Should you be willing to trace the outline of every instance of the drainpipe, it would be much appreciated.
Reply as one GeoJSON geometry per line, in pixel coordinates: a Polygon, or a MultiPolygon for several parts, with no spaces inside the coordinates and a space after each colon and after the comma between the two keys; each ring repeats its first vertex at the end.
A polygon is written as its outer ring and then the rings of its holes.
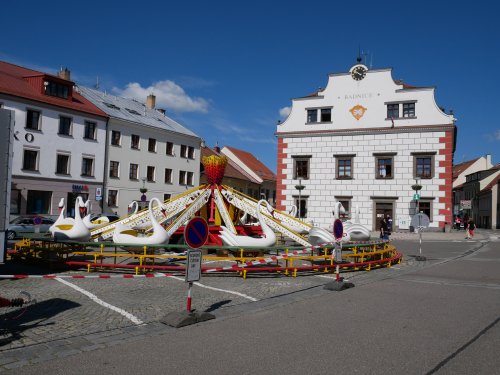
{"type": "Polygon", "coordinates": [[[107,197],[108,171],[108,156],[109,158],[108,152],[109,130],[108,132],[110,118],[108,117],[106,121],[105,130],[105,152],[104,156],[105,162],[104,160],[103,177],[103,187],[102,192],[101,209],[101,213],[105,214],[105,205],[107,201],[107,197]]]}

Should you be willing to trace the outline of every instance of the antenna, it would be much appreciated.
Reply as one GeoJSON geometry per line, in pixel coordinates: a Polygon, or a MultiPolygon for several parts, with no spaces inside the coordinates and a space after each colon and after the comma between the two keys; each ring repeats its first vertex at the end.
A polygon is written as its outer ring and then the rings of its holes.
{"type": "Polygon", "coordinates": [[[370,56],[370,64],[369,68],[372,69],[373,63],[373,52],[370,56]]]}
{"type": "Polygon", "coordinates": [[[98,90],[99,88],[99,78],[97,75],[96,80],[95,88],[98,90]]]}
{"type": "Polygon", "coordinates": [[[356,60],[357,60],[357,63],[360,63],[362,61],[361,54],[360,46],[358,43],[358,56],[356,60]]]}

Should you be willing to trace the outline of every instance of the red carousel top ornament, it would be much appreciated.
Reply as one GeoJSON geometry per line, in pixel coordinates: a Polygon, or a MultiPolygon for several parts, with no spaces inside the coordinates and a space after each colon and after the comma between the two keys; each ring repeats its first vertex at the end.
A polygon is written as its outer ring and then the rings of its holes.
{"type": "Polygon", "coordinates": [[[221,183],[224,176],[225,167],[226,167],[228,160],[225,156],[212,155],[210,156],[202,158],[202,163],[204,167],[207,178],[208,183],[213,184],[219,185],[221,183]]]}

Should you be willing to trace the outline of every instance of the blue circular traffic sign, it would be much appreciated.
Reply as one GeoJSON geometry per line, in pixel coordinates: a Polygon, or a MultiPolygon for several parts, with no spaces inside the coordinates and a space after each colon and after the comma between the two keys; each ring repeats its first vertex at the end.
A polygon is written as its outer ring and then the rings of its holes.
{"type": "Polygon", "coordinates": [[[204,245],[208,239],[208,235],[209,231],[207,222],[203,218],[199,217],[195,217],[189,221],[185,228],[184,233],[185,240],[188,246],[192,248],[198,248],[204,245]]]}
{"type": "Polygon", "coordinates": [[[343,236],[343,224],[341,220],[340,219],[336,219],[334,222],[333,229],[334,237],[338,240],[342,238],[343,236]]]}
{"type": "Polygon", "coordinates": [[[33,221],[35,225],[41,225],[42,223],[42,218],[40,216],[36,216],[33,221]]]}

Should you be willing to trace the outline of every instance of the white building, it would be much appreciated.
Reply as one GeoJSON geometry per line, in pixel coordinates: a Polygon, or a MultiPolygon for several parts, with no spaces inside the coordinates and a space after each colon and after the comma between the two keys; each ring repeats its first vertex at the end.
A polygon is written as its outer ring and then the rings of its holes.
{"type": "Polygon", "coordinates": [[[103,186],[103,168],[105,153],[105,136],[106,114],[93,105],[74,90],[74,82],[70,81],[69,70],[61,70],[58,77],[4,62],[0,62],[0,107],[15,111],[15,122],[12,171],[12,185],[10,211],[12,215],[29,214],[37,214],[54,215],[58,214],[58,203],[61,198],[66,198],[67,215],[73,214],[75,196],[80,195],[85,198],[95,199],[96,190],[103,186]]]}
{"type": "Polygon", "coordinates": [[[109,116],[107,132],[107,152],[105,165],[104,190],[105,206],[103,210],[116,212],[120,217],[128,214],[128,204],[134,200],[140,201],[142,196],[140,189],[144,187],[147,191],[145,200],[154,197],[164,200],[199,185],[201,138],[190,130],[166,116],[163,111],[155,109],[155,95],[148,96],[146,105],[135,100],[111,95],[92,89],[78,86],[79,92],[109,116]]]}
{"type": "Polygon", "coordinates": [[[277,127],[278,147],[277,192],[277,209],[288,210],[294,204],[298,206],[300,193],[302,216],[313,220],[316,225],[327,227],[332,224],[332,208],[335,201],[341,201],[349,213],[356,205],[361,209],[360,222],[373,230],[378,229],[381,217],[390,214],[395,227],[408,228],[409,217],[415,213],[414,191],[412,187],[418,177],[421,186],[419,210],[428,214],[431,220],[430,227],[439,228],[452,223],[452,166],[456,132],[454,116],[441,110],[434,100],[434,87],[415,87],[393,80],[390,69],[369,70],[365,65],[357,63],[348,72],[329,75],[327,87],[309,96],[293,99],[291,112],[288,118],[277,127]],[[304,186],[299,194],[298,184],[304,186]]]}

